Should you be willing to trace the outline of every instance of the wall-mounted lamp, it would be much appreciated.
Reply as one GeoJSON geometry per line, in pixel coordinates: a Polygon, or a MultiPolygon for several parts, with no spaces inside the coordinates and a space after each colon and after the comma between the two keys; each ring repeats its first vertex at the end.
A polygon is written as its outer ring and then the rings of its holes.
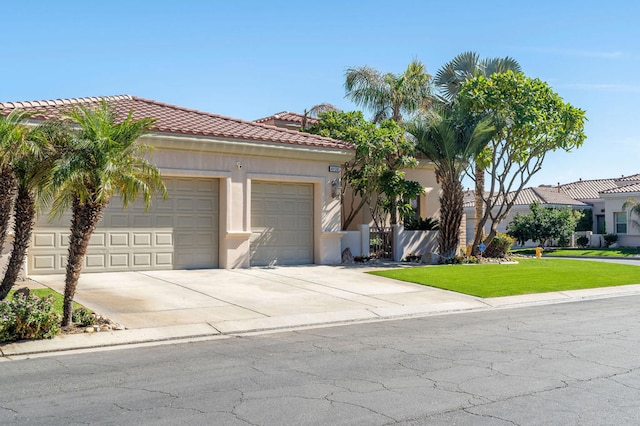
{"type": "Polygon", "coordinates": [[[331,181],[332,191],[332,196],[335,200],[341,196],[341,189],[342,191],[341,183],[339,179],[334,179],[331,181]]]}

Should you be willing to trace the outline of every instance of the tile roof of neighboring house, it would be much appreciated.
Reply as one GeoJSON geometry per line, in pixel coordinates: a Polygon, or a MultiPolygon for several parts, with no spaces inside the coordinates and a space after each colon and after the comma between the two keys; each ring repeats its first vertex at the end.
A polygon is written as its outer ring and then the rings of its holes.
{"type": "Polygon", "coordinates": [[[93,107],[105,100],[115,109],[117,116],[124,118],[132,109],[134,118],[150,117],[157,118],[152,131],[172,134],[206,136],[221,138],[245,140],[260,142],[272,142],[285,144],[349,150],[354,148],[351,144],[320,136],[280,128],[186,108],[128,95],[93,97],[21,102],[0,102],[0,115],[6,115],[16,108],[34,113],[32,119],[43,120],[48,119],[55,120],[75,106],[93,107]]]}
{"type": "MultiPolygon", "coordinates": [[[[543,205],[568,206],[588,206],[586,204],[570,197],[568,195],[558,191],[557,187],[540,186],[540,187],[523,188],[516,198],[514,205],[523,205],[527,206],[535,202],[543,205]]],[[[473,199],[472,199],[464,203],[464,207],[472,207],[476,204],[473,199]]]]}
{"type": "Polygon", "coordinates": [[[634,183],[636,184],[632,184],[624,186],[612,188],[604,191],[601,191],[601,194],[618,194],[631,193],[640,192],[640,183],[634,183]]]}
{"type": "Polygon", "coordinates": [[[611,179],[581,180],[566,184],[560,186],[562,192],[572,198],[583,200],[600,198],[599,193],[617,187],[616,183],[616,179],[611,178],[611,179]]]}
{"type": "MultiPolygon", "coordinates": [[[[264,123],[277,120],[280,121],[297,124],[301,126],[304,120],[305,120],[305,116],[302,114],[287,111],[283,111],[270,116],[254,120],[254,122],[259,123],[264,123]]],[[[319,120],[315,117],[307,116],[306,121],[308,125],[316,124],[319,120]]]]}
{"type": "Polygon", "coordinates": [[[616,182],[638,181],[640,181],[640,174],[635,174],[633,175],[627,176],[623,176],[620,178],[615,178],[616,182]]]}

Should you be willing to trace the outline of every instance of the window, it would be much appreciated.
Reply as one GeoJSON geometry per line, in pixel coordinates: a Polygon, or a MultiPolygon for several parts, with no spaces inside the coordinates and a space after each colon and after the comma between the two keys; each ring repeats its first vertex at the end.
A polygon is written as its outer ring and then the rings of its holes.
{"type": "Polygon", "coordinates": [[[626,212],[615,212],[614,214],[615,232],[619,234],[626,234],[627,232],[627,216],[626,212]]]}

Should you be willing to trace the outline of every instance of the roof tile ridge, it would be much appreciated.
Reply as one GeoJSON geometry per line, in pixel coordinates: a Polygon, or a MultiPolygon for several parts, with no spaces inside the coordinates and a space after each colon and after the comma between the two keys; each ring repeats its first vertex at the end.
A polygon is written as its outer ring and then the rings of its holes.
{"type": "Polygon", "coordinates": [[[134,96],[133,95],[132,99],[173,109],[192,113],[242,124],[253,126],[258,126],[266,130],[279,132],[287,134],[291,134],[334,143],[341,142],[348,146],[353,145],[350,143],[326,137],[303,132],[286,129],[255,122],[213,113],[166,103],[134,96]]]}
{"type": "Polygon", "coordinates": [[[132,95],[122,95],[97,96],[93,97],[67,98],[60,98],[44,100],[14,101],[0,102],[0,108],[5,109],[5,108],[18,109],[22,107],[33,108],[66,105],[77,105],[85,103],[91,103],[104,100],[107,101],[132,99],[132,95]]]}

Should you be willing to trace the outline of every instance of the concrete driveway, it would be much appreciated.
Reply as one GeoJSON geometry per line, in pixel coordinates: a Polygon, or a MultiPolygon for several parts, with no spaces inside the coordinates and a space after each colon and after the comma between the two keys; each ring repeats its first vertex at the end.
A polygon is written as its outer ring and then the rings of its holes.
{"type": "MultiPolygon", "coordinates": [[[[481,299],[429,287],[382,278],[364,273],[372,268],[312,265],[271,268],[151,271],[141,272],[86,273],[81,276],[75,300],[88,307],[131,329],[206,323],[221,333],[269,329],[296,326],[383,318],[425,313],[455,311],[486,307],[481,299]]],[[[30,276],[30,279],[61,292],[64,288],[64,277],[60,275],[30,276]]]]}

